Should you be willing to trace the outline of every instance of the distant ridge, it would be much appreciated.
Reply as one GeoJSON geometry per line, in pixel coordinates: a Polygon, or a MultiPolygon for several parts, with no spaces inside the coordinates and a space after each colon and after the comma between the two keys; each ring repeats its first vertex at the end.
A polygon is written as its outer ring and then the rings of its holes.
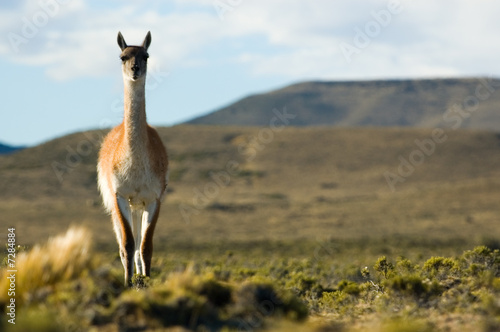
{"type": "Polygon", "coordinates": [[[7,145],[0,143],[0,155],[9,154],[23,149],[26,147],[20,146],[13,146],[7,145]]]}
{"type": "Polygon", "coordinates": [[[186,123],[193,124],[267,126],[273,115],[273,109],[281,110],[286,107],[288,113],[296,116],[289,124],[297,126],[316,126],[320,125],[337,126],[397,126],[430,128],[438,126],[443,127],[500,130],[500,80],[488,78],[469,78],[463,79],[384,80],[333,82],[303,82],[265,93],[248,96],[234,103],[203,116],[195,118],[186,123]]]}

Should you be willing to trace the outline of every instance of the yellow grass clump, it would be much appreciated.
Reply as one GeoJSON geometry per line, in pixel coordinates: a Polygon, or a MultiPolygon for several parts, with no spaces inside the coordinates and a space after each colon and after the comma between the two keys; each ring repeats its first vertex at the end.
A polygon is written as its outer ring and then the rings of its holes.
{"type": "MultiPolygon", "coordinates": [[[[91,236],[90,231],[82,227],[70,227],[65,234],[60,235],[50,238],[45,244],[34,246],[30,251],[17,254],[15,269],[15,283],[16,287],[15,291],[16,303],[19,304],[25,301],[29,301],[31,296],[38,290],[44,287],[51,287],[58,283],[70,280],[78,276],[90,266],[92,261],[91,248],[91,236]]],[[[10,280],[6,278],[7,268],[0,270],[1,277],[0,280],[0,302],[6,303],[7,299],[8,290],[10,286],[10,280]]]]}

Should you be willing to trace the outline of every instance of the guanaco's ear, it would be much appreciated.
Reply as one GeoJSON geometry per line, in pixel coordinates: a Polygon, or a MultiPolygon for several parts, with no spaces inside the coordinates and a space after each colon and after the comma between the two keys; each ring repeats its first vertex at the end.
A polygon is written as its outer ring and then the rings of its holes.
{"type": "Polygon", "coordinates": [[[119,46],[122,51],[126,48],[127,48],[127,45],[121,33],[122,32],[118,32],[117,41],[119,46]]]}
{"type": "Polygon", "coordinates": [[[151,43],[151,34],[149,30],[143,42],[142,47],[147,51],[151,43]]]}

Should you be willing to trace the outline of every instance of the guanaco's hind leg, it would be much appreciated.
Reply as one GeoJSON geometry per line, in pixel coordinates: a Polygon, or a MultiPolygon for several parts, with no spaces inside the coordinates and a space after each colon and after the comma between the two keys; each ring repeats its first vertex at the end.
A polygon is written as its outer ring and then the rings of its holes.
{"type": "Polygon", "coordinates": [[[132,220],[131,224],[132,226],[135,246],[134,249],[134,255],[135,269],[136,267],[135,273],[140,274],[144,274],[144,266],[143,261],[141,257],[140,251],[142,234],[142,219],[145,212],[143,208],[132,208],[132,220]]]}
{"type": "Polygon", "coordinates": [[[142,273],[147,276],[150,276],[150,272],[152,256],[153,252],[153,235],[159,214],[160,208],[160,201],[158,200],[147,206],[142,219],[141,260],[142,258],[143,269],[142,273]]]}
{"type": "Polygon", "coordinates": [[[115,232],[120,249],[120,255],[123,267],[124,267],[125,281],[125,286],[131,286],[131,281],[134,270],[134,256],[135,242],[131,226],[132,224],[132,215],[128,201],[118,195],[116,197],[116,206],[112,214],[115,232]]]}

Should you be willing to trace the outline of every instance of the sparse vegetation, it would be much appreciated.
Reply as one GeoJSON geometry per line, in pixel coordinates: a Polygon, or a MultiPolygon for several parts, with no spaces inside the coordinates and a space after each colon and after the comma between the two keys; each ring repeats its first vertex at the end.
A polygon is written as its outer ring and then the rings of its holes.
{"type": "MultiPolygon", "coordinates": [[[[460,331],[465,330],[494,331],[500,324],[500,251],[483,246],[468,250],[455,257],[422,257],[415,262],[399,257],[394,265],[390,255],[378,257],[355,248],[356,272],[349,258],[353,250],[346,244],[342,245],[335,256],[325,256],[322,260],[294,257],[285,254],[290,248],[288,244],[274,252],[271,259],[262,259],[254,251],[238,250],[219,255],[216,248],[205,248],[193,261],[180,251],[173,256],[161,254],[156,260],[152,279],[137,275],[133,279],[134,287],[127,289],[123,287],[121,265],[116,261],[111,265],[105,263],[111,259],[92,250],[89,232],[81,228],[72,228],[65,235],[56,237],[19,255],[18,264],[17,322],[25,329],[35,328],[47,331],[58,331],[70,328],[78,330],[153,330],[177,326],[189,330],[230,331],[299,329],[305,331],[322,331],[334,326],[341,331],[460,331]],[[459,317],[468,317],[466,322],[459,317]],[[360,263],[371,264],[371,268],[360,263]]],[[[7,281],[4,266],[0,271],[0,302],[4,309],[8,299],[6,293],[7,281]]],[[[7,331],[16,331],[2,318],[0,328],[7,331]]],[[[293,244],[301,249],[311,249],[306,241],[293,244]]]]}
{"type": "MultiPolygon", "coordinates": [[[[119,267],[102,267],[102,257],[88,250],[91,242],[85,229],[71,229],[65,235],[53,238],[45,246],[37,246],[20,256],[17,265],[18,272],[17,277],[18,286],[16,292],[18,323],[27,328],[37,326],[31,320],[43,316],[51,318],[50,322],[42,320],[44,330],[63,330],[77,326],[83,331],[92,327],[103,328],[117,328],[121,330],[150,329],[173,326],[181,326],[188,329],[197,330],[202,327],[209,330],[229,329],[233,330],[249,327],[263,327],[269,317],[285,317],[294,321],[304,320],[308,313],[307,307],[291,292],[280,288],[263,275],[240,279],[241,273],[235,279],[231,277],[231,271],[222,274],[208,264],[202,267],[190,263],[180,272],[161,270],[160,278],[152,280],[143,276],[134,276],[132,289],[125,289],[121,284],[121,272],[119,267]]],[[[0,302],[4,309],[9,300],[7,296],[8,281],[5,275],[7,270],[4,266],[1,271],[0,302]]],[[[0,321],[2,330],[15,330],[15,326],[7,323],[3,316],[0,321]]]]}
{"type": "MultiPolygon", "coordinates": [[[[101,131],[72,135],[0,158],[0,210],[4,219],[16,226],[16,244],[29,248],[24,253],[26,269],[19,267],[19,289],[22,295],[18,309],[18,329],[47,331],[68,330],[153,330],[181,326],[186,330],[355,331],[494,331],[500,328],[499,223],[500,169],[498,165],[498,136],[493,133],[461,131],[447,132],[448,140],[391,193],[382,175],[385,170],[398,168],[398,155],[406,155],[414,149],[414,140],[427,138],[431,131],[412,129],[383,129],[284,128],[251,159],[237,149],[242,137],[256,137],[260,129],[193,126],[179,126],[158,130],[169,148],[172,164],[171,188],[157,226],[151,278],[135,277],[133,289],[123,289],[123,271],[108,216],[103,211],[95,184],[95,156],[101,131]],[[92,249],[87,241],[91,235],[82,230],[81,241],[71,241],[74,249],[53,249],[71,242],[48,240],[74,224],[92,228],[92,249]],[[92,147],[85,156],[67,157],[85,139],[92,147]],[[60,180],[51,166],[54,161],[63,166],[60,180]],[[190,219],[184,219],[180,206],[189,206],[190,219]],[[276,305],[272,310],[258,303],[274,300],[276,305]],[[213,170],[219,177],[199,177],[213,170]],[[220,171],[231,175],[229,183],[220,171]]],[[[0,301],[5,304],[5,293],[0,278],[0,301]]],[[[2,318],[1,330],[11,328],[2,318]]]]}

